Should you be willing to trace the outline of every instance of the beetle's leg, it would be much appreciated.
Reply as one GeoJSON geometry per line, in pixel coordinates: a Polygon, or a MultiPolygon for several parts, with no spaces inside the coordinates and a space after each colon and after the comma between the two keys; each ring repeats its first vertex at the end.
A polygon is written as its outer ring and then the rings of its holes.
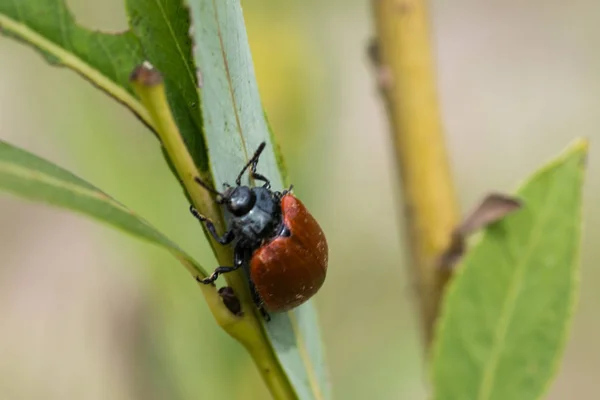
{"type": "Polygon", "coordinates": [[[284,190],[281,192],[277,192],[278,198],[280,199],[282,198],[289,193],[291,193],[292,189],[293,189],[293,185],[289,185],[291,186],[289,188],[284,190]]]}
{"type": "Polygon", "coordinates": [[[268,189],[272,188],[269,180],[263,175],[256,172],[258,162],[258,158],[257,157],[251,165],[251,176],[253,179],[265,182],[263,186],[264,188],[268,189]]]}
{"type": "Polygon", "coordinates": [[[196,217],[199,221],[203,222],[208,230],[215,239],[217,241],[222,245],[226,245],[232,242],[235,236],[232,230],[230,230],[224,233],[223,236],[219,236],[217,232],[213,222],[209,219],[201,214],[192,206],[190,206],[190,211],[194,217],[196,217]]]}
{"type": "Polygon", "coordinates": [[[277,201],[281,201],[283,197],[292,191],[293,185],[290,185],[290,187],[280,192],[277,192],[279,191],[273,193],[277,201]]]}
{"type": "Polygon", "coordinates": [[[268,323],[271,319],[270,315],[267,312],[262,304],[263,302],[259,295],[253,282],[251,280],[249,281],[250,285],[250,289],[252,298],[254,303],[261,313],[261,314],[268,323]]]}
{"type": "Polygon", "coordinates": [[[267,322],[271,321],[271,317],[270,315],[265,309],[262,305],[258,306],[257,306],[262,315],[266,322],[267,322]]]}
{"type": "Polygon", "coordinates": [[[238,269],[243,265],[244,255],[244,249],[237,246],[234,252],[234,266],[220,266],[216,268],[212,274],[208,277],[203,279],[199,277],[195,277],[197,281],[204,284],[211,284],[217,279],[220,274],[227,273],[234,271],[238,269]]]}
{"type": "Polygon", "coordinates": [[[264,188],[269,189],[271,188],[271,185],[269,180],[264,176],[255,172],[256,166],[256,164],[254,164],[252,169],[251,170],[251,177],[256,180],[265,182],[263,186],[264,188]]]}
{"type": "MultiPolygon", "coordinates": [[[[205,182],[200,179],[199,177],[195,176],[194,178],[195,182],[210,192],[216,195],[218,197],[223,195],[221,193],[217,191],[205,182]]],[[[217,201],[220,203],[222,202],[217,201]]]]}
{"type": "Polygon", "coordinates": [[[264,182],[263,188],[270,189],[271,185],[269,180],[264,176],[256,172],[258,162],[261,154],[265,147],[265,142],[262,142],[259,146],[252,158],[247,163],[239,174],[236,180],[236,183],[239,187],[241,184],[241,178],[244,172],[250,167],[250,175],[253,179],[264,182]]]}
{"type": "MultiPolygon", "coordinates": [[[[255,172],[256,168],[256,164],[257,164],[260,156],[265,147],[266,143],[267,142],[262,142],[257,149],[253,156],[243,168],[239,174],[235,182],[236,182],[237,187],[241,185],[241,178],[243,174],[248,168],[252,166],[252,172],[255,172]]],[[[257,179],[262,180],[264,179],[257,178],[257,179]]]]}

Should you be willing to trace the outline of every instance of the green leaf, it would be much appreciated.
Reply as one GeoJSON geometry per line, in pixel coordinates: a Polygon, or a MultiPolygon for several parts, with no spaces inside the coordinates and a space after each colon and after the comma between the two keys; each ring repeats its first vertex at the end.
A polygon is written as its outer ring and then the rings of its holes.
{"type": "Polygon", "coordinates": [[[190,24],[189,17],[189,12],[182,0],[126,0],[126,5],[129,16],[130,26],[142,45],[146,57],[161,73],[164,79],[168,101],[175,120],[186,145],[198,168],[202,171],[206,171],[208,167],[205,144],[202,129],[202,120],[199,108],[199,99],[195,66],[192,57],[192,41],[189,35],[190,24]]]}
{"type": "Polygon", "coordinates": [[[201,76],[201,100],[206,139],[215,183],[219,186],[234,179],[262,141],[268,141],[267,149],[261,157],[261,172],[276,183],[282,183],[282,176],[276,158],[266,118],[263,111],[239,1],[229,0],[223,1],[197,0],[189,1],[192,14],[193,32],[195,39],[194,57],[201,76]]]}
{"type": "Polygon", "coordinates": [[[186,266],[190,272],[198,271],[205,274],[199,265],[176,245],[141,218],[112,198],[87,182],[67,171],[45,160],[0,140],[0,188],[26,198],[47,203],[82,213],[118,228],[133,235],[163,247],[168,250],[186,266]]]}
{"type": "Polygon", "coordinates": [[[151,126],[147,113],[136,98],[128,80],[129,75],[135,66],[143,61],[142,49],[132,32],[113,34],[92,31],[78,25],[63,0],[0,0],[0,32],[24,42],[38,50],[51,64],[70,68],[132,110],[146,125],[151,126]]]}
{"type": "MultiPolygon", "coordinates": [[[[194,55],[201,78],[201,88],[200,92],[205,133],[211,167],[216,187],[220,189],[225,182],[232,182],[262,141],[267,141],[267,146],[259,162],[259,172],[268,177],[276,190],[284,188],[283,170],[261,104],[241,8],[239,0],[188,0],[191,12],[194,43],[194,55]]],[[[331,397],[316,315],[311,301],[288,313],[277,314],[265,327],[268,340],[287,379],[299,399],[323,399],[331,397]]]]}
{"type": "Polygon", "coordinates": [[[433,369],[434,399],[521,400],[538,399],[544,394],[559,365],[574,308],[578,278],[582,196],[587,143],[578,140],[565,153],[538,172],[522,186],[517,195],[523,202],[523,208],[500,222],[489,227],[467,255],[448,289],[443,311],[440,317],[433,353],[433,369]]]}

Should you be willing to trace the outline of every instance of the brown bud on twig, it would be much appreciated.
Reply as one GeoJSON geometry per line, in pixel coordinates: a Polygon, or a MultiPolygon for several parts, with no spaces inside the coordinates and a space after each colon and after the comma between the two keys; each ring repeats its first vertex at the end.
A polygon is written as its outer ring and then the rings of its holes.
{"type": "Polygon", "coordinates": [[[144,86],[155,86],[162,83],[162,76],[159,71],[154,68],[147,60],[145,62],[137,66],[133,71],[130,76],[130,81],[137,83],[144,86]]]}
{"type": "Polygon", "coordinates": [[[517,199],[510,196],[498,193],[492,193],[487,195],[481,203],[476,208],[472,210],[460,225],[456,228],[452,234],[450,245],[440,258],[439,263],[439,267],[451,269],[460,261],[466,250],[466,238],[471,234],[499,221],[511,213],[521,208],[523,204],[517,199]]]}

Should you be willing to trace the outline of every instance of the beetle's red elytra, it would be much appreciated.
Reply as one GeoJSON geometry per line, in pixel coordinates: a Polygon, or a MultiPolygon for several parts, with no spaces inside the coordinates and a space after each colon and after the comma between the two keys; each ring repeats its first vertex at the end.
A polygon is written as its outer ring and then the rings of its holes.
{"type": "Polygon", "coordinates": [[[281,204],[283,223],[290,232],[289,236],[280,235],[257,249],[252,256],[250,264],[250,277],[267,310],[274,312],[287,311],[300,305],[313,296],[321,287],[325,279],[328,263],[328,245],[324,234],[317,222],[308,211],[300,200],[289,193],[282,197],[281,204]]]}
{"type": "Polygon", "coordinates": [[[254,300],[266,319],[270,319],[268,312],[281,312],[290,310],[302,304],[312,297],[323,285],[328,267],[328,247],[325,235],[318,223],[308,211],[302,202],[291,193],[291,189],[280,192],[272,190],[268,179],[256,171],[260,155],[266,146],[262,142],[253,156],[240,172],[235,182],[236,186],[227,185],[223,193],[217,191],[196,177],[196,182],[215,195],[218,203],[224,206],[231,215],[228,229],[222,236],[218,235],[212,222],[190,206],[191,213],[203,223],[214,238],[223,246],[235,242],[233,266],[218,266],[208,278],[197,277],[198,282],[211,285],[220,274],[231,272],[241,267],[246,268],[249,278],[249,284],[254,300]],[[261,187],[252,187],[241,185],[241,176],[250,167],[250,177],[257,181],[265,182],[261,187]]]}

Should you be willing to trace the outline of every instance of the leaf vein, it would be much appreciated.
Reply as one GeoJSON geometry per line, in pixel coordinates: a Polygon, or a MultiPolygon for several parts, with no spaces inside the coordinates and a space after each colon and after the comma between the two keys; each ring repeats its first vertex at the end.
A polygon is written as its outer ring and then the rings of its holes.
{"type": "Polygon", "coordinates": [[[72,47],[66,31],[65,13],[68,12],[63,4],[62,6],[59,5],[56,10],[57,14],[58,24],[62,40],[63,47],[72,51],[72,47]]]}
{"type": "Polygon", "coordinates": [[[19,21],[23,21],[22,11],[20,7],[19,6],[19,1],[13,1],[10,3],[12,3],[14,7],[19,21]]]}
{"type": "Polygon", "coordinates": [[[194,75],[187,60],[188,58],[184,52],[178,40],[172,25],[171,20],[167,17],[166,12],[160,0],[154,0],[157,6],[160,10],[160,15],[164,20],[167,27],[173,39],[175,46],[181,57],[185,66],[189,78],[192,86],[193,87],[197,86],[194,79],[194,75]]]}
{"type": "Polygon", "coordinates": [[[233,88],[233,84],[225,49],[224,44],[221,26],[217,7],[216,0],[212,0],[214,10],[214,14],[220,46],[220,49],[222,57],[227,78],[228,89],[231,98],[234,114],[236,120],[237,130],[241,140],[242,147],[246,160],[250,159],[249,158],[247,149],[243,134],[240,118],[235,97],[235,93],[233,88]]]}
{"type": "MultiPolygon", "coordinates": [[[[484,369],[483,378],[477,398],[481,400],[489,399],[491,394],[495,379],[495,374],[506,339],[507,332],[515,310],[517,298],[522,286],[523,282],[522,278],[529,260],[532,256],[538,242],[543,236],[544,231],[540,225],[534,223],[532,231],[529,235],[528,246],[524,250],[524,254],[519,260],[515,253],[519,253],[510,247],[513,247],[507,244],[509,258],[513,260],[517,264],[514,275],[511,280],[512,284],[502,307],[494,341],[491,351],[491,356],[484,369]]],[[[548,200],[555,191],[556,184],[552,181],[552,186],[548,189],[548,193],[539,213],[535,218],[537,221],[544,221],[547,215],[551,210],[551,206],[552,202],[548,200]]]]}
{"type": "Polygon", "coordinates": [[[106,56],[109,62],[114,74],[115,79],[117,79],[119,74],[118,72],[118,68],[114,59],[111,55],[110,50],[109,50],[104,42],[101,37],[96,37],[96,41],[106,56]]]}
{"type": "Polygon", "coordinates": [[[318,379],[315,375],[314,368],[311,361],[305,346],[304,339],[300,332],[297,321],[295,317],[292,312],[288,313],[294,334],[296,338],[297,348],[301,358],[305,366],[310,387],[311,387],[315,400],[321,400],[325,398],[318,383],[318,379]]]}
{"type": "Polygon", "coordinates": [[[133,214],[129,209],[108,195],[98,189],[94,190],[88,189],[79,185],[67,182],[63,180],[54,177],[41,171],[29,169],[6,162],[0,162],[0,170],[17,177],[30,181],[44,183],[53,187],[63,189],[73,193],[81,195],[85,197],[97,199],[102,201],[129,214],[133,214]]]}
{"type": "MultiPolygon", "coordinates": [[[[45,37],[40,33],[24,23],[22,19],[16,20],[0,13],[0,27],[22,39],[31,46],[41,51],[53,55],[58,61],[60,65],[71,69],[84,78],[116,99],[127,107],[132,111],[150,128],[154,129],[154,125],[147,111],[138,100],[125,88],[120,85],[97,68],[76,54],[64,48],[59,44],[45,37]]],[[[17,11],[19,6],[15,6],[17,11]]]]}

